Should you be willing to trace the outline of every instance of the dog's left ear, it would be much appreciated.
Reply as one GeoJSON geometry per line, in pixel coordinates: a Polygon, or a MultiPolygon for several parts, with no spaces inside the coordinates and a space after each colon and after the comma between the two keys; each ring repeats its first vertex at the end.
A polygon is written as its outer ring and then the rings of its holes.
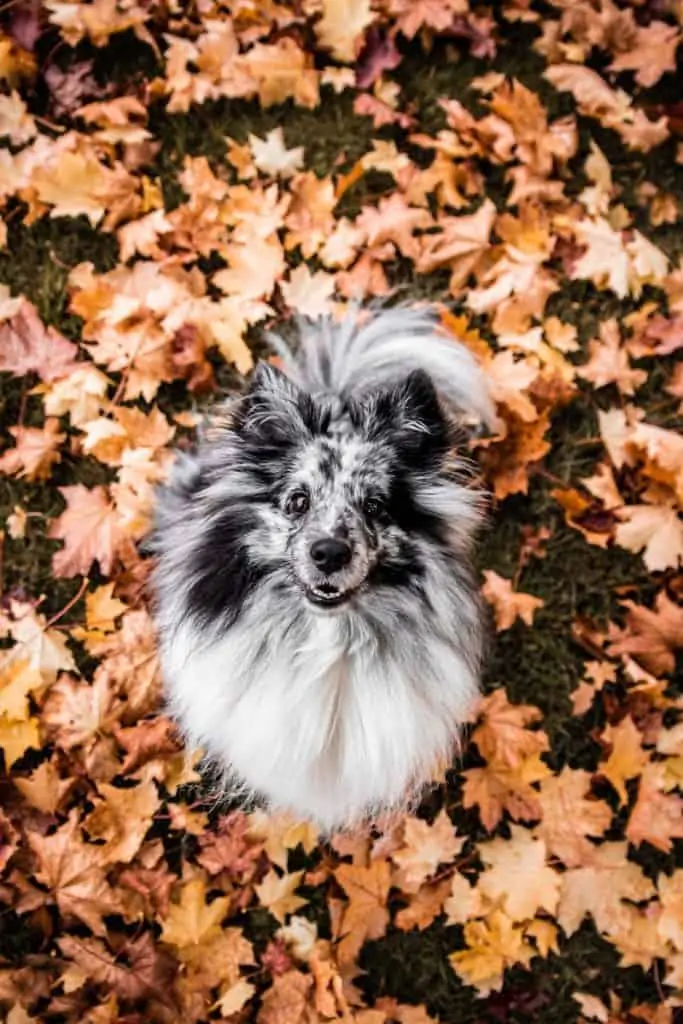
{"type": "Polygon", "coordinates": [[[433,458],[445,452],[449,444],[449,428],[432,381],[428,374],[419,369],[410,372],[407,376],[389,390],[381,392],[376,396],[370,414],[370,432],[374,439],[385,439],[394,444],[399,454],[418,469],[433,458]]]}

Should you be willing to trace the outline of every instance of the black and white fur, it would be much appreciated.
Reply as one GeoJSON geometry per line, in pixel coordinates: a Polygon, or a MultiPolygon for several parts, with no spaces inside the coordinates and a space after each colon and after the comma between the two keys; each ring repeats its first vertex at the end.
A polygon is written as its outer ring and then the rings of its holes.
{"type": "Polygon", "coordinates": [[[190,457],[181,455],[159,502],[155,543],[158,559],[154,577],[163,671],[171,708],[190,741],[223,768],[233,790],[265,798],[269,806],[312,818],[327,831],[360,823],[415,796],[441,760],[451,757],[477,694],[481,643],[480,608],[468,560],[471,541],[480,516],[480,497],[468,484],[464,461],[454,453],[454,420],[491,421],[491,407],[483,378],[470,352],[441,333],[430,312],[400,308],[359,320],[356,316],[304,325],[296,355],[274,338],[285,372],[261,363],[245,396],[229,404],[190,457]]]}

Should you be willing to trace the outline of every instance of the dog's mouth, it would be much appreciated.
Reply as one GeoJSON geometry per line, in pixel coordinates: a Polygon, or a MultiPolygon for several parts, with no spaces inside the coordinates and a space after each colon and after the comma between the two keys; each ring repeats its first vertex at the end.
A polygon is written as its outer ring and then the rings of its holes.
{"type": "Polygon", "coordinates": [[[321,583],[314,586],[306,586],[304,592],[309,603],[322,608],[333,608],[338,607],[346,603],[352,596],[354,590],[342,590],[330,583],[321,583]]]}

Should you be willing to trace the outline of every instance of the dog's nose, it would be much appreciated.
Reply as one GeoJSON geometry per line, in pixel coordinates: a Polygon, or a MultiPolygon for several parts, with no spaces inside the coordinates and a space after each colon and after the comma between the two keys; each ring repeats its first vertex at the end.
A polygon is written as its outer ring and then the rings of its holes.
{"type": "Polygon", "coordinates": [[[311,546],[310,551],[311,558],[318,569],[327,574],[340,570],[350,562],[352,553],[350,545],[345,541],[330,537],[317,539],[311,546]]]}

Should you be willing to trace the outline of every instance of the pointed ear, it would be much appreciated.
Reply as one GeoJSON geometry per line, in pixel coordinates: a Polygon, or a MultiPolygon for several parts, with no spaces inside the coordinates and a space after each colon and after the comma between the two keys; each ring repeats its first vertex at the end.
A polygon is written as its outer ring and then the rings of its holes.
{"type": "Polygon", "coordinates": [[[248,391],[240,401],[233,419],[233,428],[247,440],[272,447],[281,448],[298,443],[311,435],[315,420],[315,406],[312,399],[278,369],[263,361],[257,367],[252,377],[248,391]]]}
{"type": "Polygon", "coordinates": [[[399,455],[417,469],[447,451],[450,440],[449,427],[439,402],[436,390],[429,375],[421,370],[414,370],[390,390],[379,394],[376,398],[371,414],[370,427],[372,437],[388,439],[396,448],[399,455]]]}

